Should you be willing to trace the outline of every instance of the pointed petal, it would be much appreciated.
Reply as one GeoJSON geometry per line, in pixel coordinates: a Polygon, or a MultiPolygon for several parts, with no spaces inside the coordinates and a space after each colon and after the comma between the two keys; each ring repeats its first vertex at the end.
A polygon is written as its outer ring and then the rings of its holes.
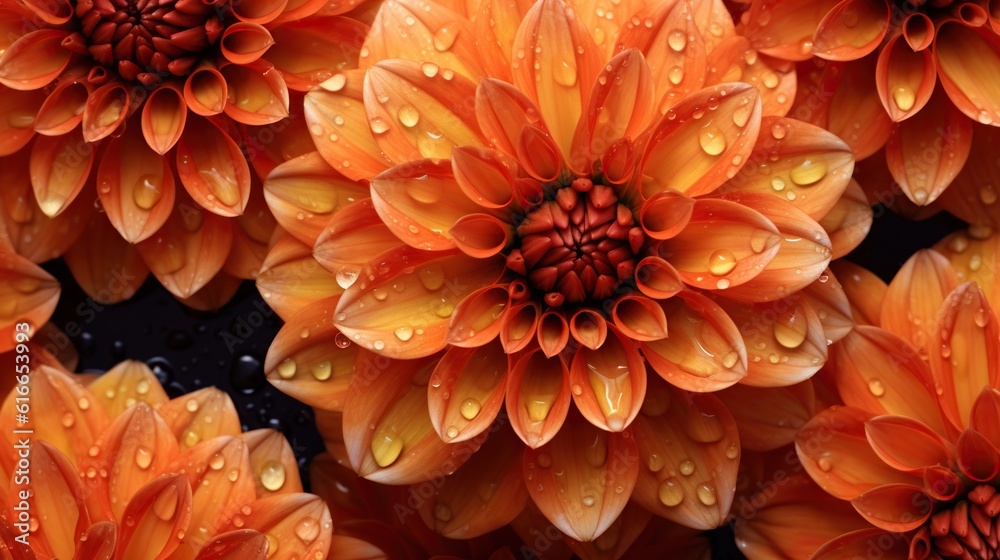
{"type": "Polygon", "coordinates": [[[703,295],[690,291],[685,291],[662,303],[671,334],[666,338],[641,344],[642,353],[656,372],[673,385],[687,390],[700,392],[715,391],[733,385],[745,376],[747,364],[746,350],[737,327],[721,307],[703,295]]]}
{"type": "Polygon", "coordinates": [[[150,237],[135,246],[151,271],[165,288],[179,298],[189,297],[200,289],[221,270],[232,243],[232,227],[227,219],[203,209],[192,201],[185,192],[177,192],[178,199],[167,221],[150,237]]]}
{"type": "MultiPolygon", "coordinates": [[[[514,54],[513,46],[519,25],[533,4],[530,0],[482,0],[479,4],[479,9],[472,19],[475,27],[475,39],[481,61],[487,75],[511,83],[511,58],[514,54]]],[[[578,10],[578,15],[585,17],[578,10]]]]}
{"type": "MultiPolygon", "coordinates": [[[[30,514],[34,520],[44,520],[31,535],[32,545],[43,550],[48,549],[54,557],[68,558],[72,557],[77,539],[84,534],[91,521],[86,508],[84,489],[74,466],[59,450],[43,441],[39,441],[30,447],[30,462],[28,467],[17,473],[30,479],[31,489],[30,514]]],[[[23,490],[18,499],[23,501],[29,491],[23,490]]]]}
{"type": "Polygon", "coordinates": [[[473,259],[456,251],[446,252],[418,251],[407,246],[387,252],[365,266],[360,275],[363,280],[355,283],[344,293],[337,307],[335,325],[353,341],[388,356],[403,358],[425,356],[444,348],[450,319],[456,306],[476,289],[496,282],[504,268],[503,259],[473,259]],[[400,336],[401,329],[413,329],[413,336],[400,336]]]}
{"type": "Polygon", "coordinates": [[[346,399],[350,378],[354,365],[356,346],[333,326],[331,314],[340,296],[335,296],[312,305],[307,305],[289,318],[269,347],[264,368],[270,383],[283,392],[311,406],[327,410],[342,410],[346,399]]]}
{"type": "Polygon", "coordinates": [[[943,209],[957,216],[968,223],[989,225],[993,227],[1000,225],[1000,204],[996,204],[1000,198],[996,189],[1000,182],[1000,167],[994,165],[993,156],[1000,144],[1000,128],[991,126],[976,125],[972,128],[974,138],[968,158],[958,174],[937,201],[943,209]]]}
{"type": "Polygon", "coordinates": [[[1000,82],[993,78],[1000,67],[1000,42],[995,33],[979,28],[971,28],[953,19],[941,24],[936,31],[934,50],[940,82],[955,106],[967,116],[984,124],[991,124],[1000,121],[1000,99],[997,95],[1000,82]]]}
{"type": "Polygon", "coordinates": [[[898,532],[910,531],[919,527],[930,517],[932,498],[922,491],[919,487],[907,484],[889,484],[868,491],[852,500],[852,504],[863,517],[875,526],[889,531],[898,532]]]}
{"type": "Polygon", "coordinates": [[[289,89],[301,91],[309,91],[333,75],[337,69],[355,67],[368,28],[365,24],[350,17],[329,16],[325,17],[312,17],[272,27],[270,31],[274,45],[266,52],[266,60],[280,71],[289,89]]]}
{"type": "Polygon", "coordinates": [[[281,433],[271,429],[261,429],[243,433],[241,437],[246,444],[249,453],[251,472],[255,474],[257,497],[266,497],[270,495],[302,492],[302,484],[296,459],[290,444],[281,433]]]}
{"type": "Polygon", "coordinates": [[[138,560],[162,560],[169,557],[177,548],[181,541],[191,519],[193,503],[191,485],[183,474],[172,473],[163,475],[153,480],[138,491],[129,502],[124,514],[125,523],[120,525],[116,550],[120,557],[138,560]]]}
{"type": "Polygon", "coordinates": [[[185,104],[193,113],[203,116],[210,116],[219,114],[224,111],[228,97],[227,85],[224,76],[213,66],[207,64],[196,69],[188,76],[184,84],[183,92],[185,104]]]}
{"type": "Polygon", "coordinates": [[[948,294],[959,284],[959,279],[953,268],[946,258],[934,250],[921,250],[907,260],[890,283],[883,299],[880,323],[883,328],[904,338],[915,348],[924,353],[937,350],[935,319],[948,294]]]}
{"type": "Polygon", "coordinates": [[[258,180],[252,177],[252,185],[249,200],[243,214],[233,220],[233,243],[229,254],[223,267],[223,272],[239,279],[251,280],[256,279],[268,251],[268,247],[276,226],[276,222],[266,203],[263,191],[258,180]]]}
{"type": "Polygon", "coordinates": [[[167,424],[180,444],[180,451],[186,451],[200,442],[223,436],[238,436],[241,432],[241,426],[233,403],[227,394],[213,387],[209,387],[178,397],[159,407],[157,411],[167,424]]]}
{"type": "MultiPolygon", "coordinates": [[[[536,331],[541,314],[540,305],[531,301],[513,306],[504,314],[500,330],[500,340],[507,354],[513,354],[525,348],[536,337],[536,331]]],[[[573,327],[571,323],[570,327],[571,331],[573,327]]]]}
{"type": "Polygon", "coordinates": [[[0,155],[6,156],[13,154],[25,146],[34,136],[37,123],[37,114],[47,98],[42,91],[21,91],[4,87],[0,91],[0,100],[3,104],[4,119],[0,121],[0,130],[2,134],[0,142],[0,155]]]}
{"type": "Polygon", "coordinates": [[[313,249],[313,255],[319,264],[329,272],[336,275],[338,284],[345,289],[353,284],[364,265],[372,256],[404,245],[379,217],[369,197],[346,205],[331,217],[327,227],[320,232],[313,249]]]}
{"type": "Polygon", "coordinates": [[[820,220],[832,210],[849,184],[855,161],[848,145],[828,132],[807,123],[781,117],[765,117],[761,122],[761,130],[765,131],[758,139],[748,159],[748,164],[724,186],[723,190],[733,190],[771,194],[786,199],[814,220],[820,220]]]}
{"type": "Polygon", "coordinates": [[[229,217],[242,214],[249,197],[250,182],[249,167],[239,147],[230,137],[208,120],[192,117],[185,126],[184,131],[177,145],[177,174],[185,188],[198,205],[216,214],[229,217]]]}
{"type": "MultiPolygon", "coordinates": [[[[34,121],[34,130],[39,133],[51,136],[66,134],[75,128],[82,120],[82,114],[92,88],[82,80],[69,80],[64,78],[46,98],[44,103],[39,109],[34,121]]],[[[8,119],[14,118],[13,124],[9,119],[7,124],[16,138],[7,141],[17,141],[18,134],[24,134],[17,125],[19,119],[23,123],[27,117],[18,111],[23,109],[25,99],[19,95],[10,95],[18,93],[14,90],[8,90],[10,96],[14,102],[8,113],[8,119]]],[[[26,98],[31,99],[35,95],[27,94],[26,98]]]]}
{"type": "Polygon", "coordinates": [[[476,348],[450,347],[435,368],[428,386],[428,411],[435,430],[443,441],[455,443],[473,438],[488,429],[503,405],[507,379],[507,356],[498,340],[476,348]]]}
{"type": "Polygon", "coordinates": [[[614,323],[625,337],[637,341],[643,341],[658,340],[667,336],[667,320],[661,307],[654,301],[645,297],[634,295],[625,295],[614,302],[611,312],[614,323]]]}
{"type": "Polygon", "coordinates": [[[760,129],[760,100],[756,89],[746,84],[724,84],[703,89],[688,96],[671,108],[651,130],[649,141],[644,150],[642,169],[643,181],[640,192],[647,198],[666,189],[675,189],[693,197],[710,192],[735,175],[750,154],[760,129]],[[706,107],[716,107],[706,113],[706,107]]]}
{"type": "Polygon", "coordinates": [[[73,560],[112,560],[117,537],[117,526],[114,522],[104,521],[90,525],[85,535],[86,540],[77,545],[73,560]]]}
{"type": "Polygon", "coordinates": [[[943,433],[944,426],[937,404],[937,397],[929,369],[917,353],[900,338],[884,330],[868,326],[858,326],[833,348],[833,364],[838,391],[846,404],[878,414],[893,414],[919,419],[934,429],[943,433]]]}
{"type": "Polygon", "coordinates": [[[517,148],[522,129],[529,125],[546,132],[545,124],[535,103],[521,91],[508,83],[494,79],[484,79],[478,83],[475,99],[476,118],[483,133],[497,149],[513,157],[518,157],[517,148]]]}
{"type": "Polygon", "coordinates": [[[373,177],[388,167],[391,162],[382,154],[373,137],[363,102],[364,71],[359,70],[349,70],[335,75],[305,96],[304,113],[309,130],[318,151],[329,164],[350,179],[359,180],[373,177]]]}
{"type": "Polygon", "coordinates": [[[268,544],[268,558],[276,560],[291,560],[295,558],[325,558],[329,552],[333,525],[329,508],[323,500],[313,494],[295,493],[264,497],[248,504],[249,513],[242,512],[234,518],[228,529],[235,528],[237,519],[242,521],[243,528],[257,531],[266,535],[268,544]]]}
{"type": "Polygon", "coordinates": [[[424,522],[436,532],[450,539],[468,539],[482,535],[510,523],[524,508],[528,499],[522,471],[523,444],[510,430],[502,429],[491,434],[483,445],[462,468],[435,484],[433,495],[428,498],[423,497],[428,491],[424,484],[410,487],[410,496],[419,506],[419,513],[424,522]]]}
{"type": "Polygon", "coordinates": [[[825,15],[819,23],[814,35],[812,51],[816,56],[830,60],[853,60],[862,57],[874,51],[880,44],[888,31],[891,15],[889,5],[883,0],[847,0],[839,3],[825,15]]]}
{"type": "MultiPolygon", "coordinates": [[[[576,555],[585,560],[592,560],[612,558],[623,558],[650,525],[651,513],[642,507],[630,502],[605,532],[591,542],[580,542],[564,536],[564,541],[576,555]]],[[[671,550],[675,552],[678,547],[671,545],[671,550]]],[[[677,544],[672,541],[672,545],[677,544]]]]}
{"type": "MultiPolygon", "coordinates": [[[[238,22],[228,26],[222,34],[219,45],[221,54],[229,61],[235,64],[246,64],[258,60],[275,42],[273,37],[267,29],[258,24],[238,22]]],[[[268,61],[274,63],[273,59],[268,61]]]]}
{"type": "Polygon", "coordinates": [[[559,357],[546,357],[540,350],[536,349],[521,356],[511,369],[507,379],[506,398],[506,410],[512,426],[517,435],[531,448],[541,447],[551,440],[559,431],[565,420],[570,407],[571,395],[568,368],[559,357]]]}
{"type": "Polygon", "coordinates": [[[931,98],[937,79],[934,57],[929,49],[916,53],[901,34],[887,42],[878,57],[876,84],[882,104],[893,121],[900,122],[913,116],[924,107],[931,98]]]}
{"type": "Polygon", "coordinates": [[[469,146],[454,148],[451,155],[452,170],[457,183],[468,198],[487,208],[504,208],[513,201],[513,184],[517,163],[502,152],[469,146]]]}
{"type": "Polygon", "coordinates": [[[751,45],[762,53],[788,60],[804,60],[812,56],[813,36],[824,17],[840,0],[769,0],[753,3],[749,12],[742,33],[751,39],[751,45]]]}
{"type": "Polygon", "coordinates": [[[579,349],[574,356],[569,371],[574,400],[578,409],[589,422],[602,429],[617,432],[624,430],[636,417],[642,404],[646,389],[646,373],[642,358],[630,337],[615,328],[611,328],[611,336],[607,338],[602,346],[595,350],[584,347],[579,349]]]}
{"type": "Polygon", "coordinates": [[[567,418],[568,425],[543,447],[527,449],[524,456],[524,476],[529,495],[550,522],[569,537],[581,541],[591,541],[603,534],[623,510],[635,485],[640,466],[638,451],[631,432],[611,433],[598,429],[574,413],[567,418]]]}
{"type": "Polygon", "coordinates": [[[723,403],[713,395],[688,393],[661,381],[651,381],[643,411],[634,423],[633,430],[638,447],[639,475],[633,498],[641,505],[656,514],[687,527],[708,530],[723,524],[733,500],[740,453],[740,444],[735,421],[723,403]]]}
{"type": "Polygon", "coordinates": [[[797,85],[795,66],[788,63],[763,56],[751,47],[747,37],[730,35],[724,37],[714,49],[709,50],[707,85],[739,81],[751,84],[757,87],[761,95],[762,115],[779,117],[787,115],[796,97],[797,85]]]}
{"type": "Polygon", "coordinates": [[[863,159],[875,153],[884,145],[892,130],[892,122],[882,105],[874,80],[876,61],[873,56],[843,64],[833,63],[827,64],[823,83],[819,85],[819,92],[834,91],[832,97],[827,93],[823,93],[822,104],[828,107],[828,119],[825,128],[851,146],[857,160],[863,159]]]}
{"type": "Polygon", "coordinates": [[[997,450],[986,437],[973,430],[964,430],[956,441],[955,454],[959,468],[964,476],[974,481],[981,482],[987,482],[993,479],[1000,470],[1000,461],[997,450]]]}
{"type": "Polygon", "coordinates": [[[148,147],[134,127],[129,127],[121,137],[110,140],[101,159],[97,174],[98,194],[103,209],[111,223],[128,243],[138,243],[152,236],[168,219],[174,206],[176,184],[173,170],[165,158],[148,147]]]}
{"type": "Polygon", "coordinates": [[[504,310],[510,303],[507,286],[502,284],[496,284],[477,290],[468,296],[456,307],[449,324],[448,341],[450,345],[462,347],[478,347],[490,342],[498,335],[503,323],[504,310]]]}
{"type": "Polygon", "coordinates": [[[26,332],[24,327],[16,326],[21,323],[27,323],[29,336],[38,327],[34,325],[44,325],[52,314],[58,301],[60,288],[55,279],[43,270],[20,256],[0,247],[0,301],[4,302],[0,307],[0,351],[13,350],[16,344],[15,332],[26,332]]]}
{"type": "Polygon", "coordinates": [[[847,335],[854,326],[854,321],[850,304],[842,287],[832,272],[828,267],[817,280],[802,290],[802,294],[817,313],[823,326],[828,341],[837,342],[847,335]]]}
{"type": "Polygon", "coordinates": [[[314,245],[323,229],[330,221],[331,216],[351,203],[369,197],[369,189],[365,186],[346,179],[329,166],[316,151],[282,163],[268,175],[264,183],[264,193],[268,206],[279,224],[288,232],[307,245],[314,245]]]}
{"type": "Polygon", "coordinates": [[[522,20],[515,39],[512,52],[526,55],[512,60],[513,84],[537,104],[541,116],[563,156],[570,158],[573,136],[584,110],[588,105],[591,89],[601,68],[602,56],[590,33],[576,17],[574,10],[559,0],[543,0],[532,6],[522,20]]]}
{"type": "Polygon", "coordinates": [[[886,284],[874,274],[859,266],[844,260],[839,260],[832,263],[830,269],[835,272],[850,302],[854,320],[856,324],[864,324],[876,326],[880,325],[881,310],[887,288],[886,284]]]}
{"type": "Polygon", "coordinates": [[[32,186],[40,208],[48,217],[55,217],[66,209],[81,191],[90,174],[94,159],[94,151],[92,146],[84,141],[78,130],[67,134],[53,137],[40,136],[32,146],[30,156],[30,173],[32,186]]]}
{"type": "Polygon", "coordinates": [[[0,58],[0,83],[13,89],[28,90],[39,89],[54,80],[70,63],[72,56],[71,52],[60,44],[70,34],[66,31],[53,29],[41,29],[24,34],[7,47],[0,58]]]}
{"type": "Polygon", "coordinates": [[[890,483],[920,483],[916,477],[899,471],[885,464],[873,451],[867,439],[865,425],[872,414],[853,407],[834,406],[817,414],[795,436],[797,454],[807,473],[826,491],[840,499],[849,500],[879,485],[890,483]]]}
{"type": "Polygon", "coordinates": [[[986,437],[994,446],[1000,449],[1000,391],[993,388],[985,388],[974,403],[970,416],[969,427],[986,437]]]}
{"type": "Polygon", "coordinates": [[[290,235],[284,234],[273,244],[262,265],[256,280],[257,287],[267,302],[269,307],[285,320],[290,320],[293,315],[320,301],[340,295],[343,291],[336,277],[320,266],[313,256],[309,246],[302,243],[290,235]]]}
{"type": "Polygon", "coordinates": [[[158,154],[164,155],[178,142],[185,127],[187,116],[187,107],[183,93],[177,85],[167,82],[150,93],[143,105],[141,117],[142,132],[148,146],[158,154]]]}
{"type": "Polygon", "coordinates": [[[999,288],[996,263],[1000,240],[1000,236],[994,235],[992,228],[988,226],[970,226],[967,230],[956,232],[939,241],[933,248],[941,254],[947,257],[961,282],[975,282],[986,295],[989,301],[996,301],[999,288]]]}
{"type": "Polygon", "coordinates": [[[437,68],[450,69],[472,79],[479,79],[483,74],[473,25],[465,18],[444,6],[434,2],[428,4],[411,0],[404,1],[382,6],[374,20],[365,42],[359,62],[360,68],[366,68],[377,62],[392,59],[414,60],[427,63],[437,68]],[[401,28],[407,30],[405,34],[400,33],[401,28]]]}
{"type": "Polygon", "coordinates": [[[242,529],[221,534],[214,537],[202,548],[195,560],[263,560],[267,559],[268,542],[265,534],[252,529],[242,529]]]}
{"type": "Polygon", "coordinates": [[[234,64],[223,67],[221,72],[227,83],[228,100],[224,111],[229,117],[238,122],[249,125],[261,125],[274,123],[289,116],[289,92],[281,73],[268,63],[260,61],[243,65],[234,64]]]}
{"type": "Polygon", "coordinates": [[[483,441],[485,434],[471,440],[451,444],[443,442],[433,427],[427,406],[428,381],[439,358],[422,358],[415,360],[394,360],[359,349],[344,412],[344,438],[351,465],[359,475],[376,482],[396,484],[412,484],[429,480],[452,472],[468,460],[483,441]]]}
{"type": "Polygon", "coordinates": [[[910,472],[937,465],[948,466],[951,459],[949,444],[939,435],[926,425],[916,420],[901,416],[878,416],[866,422],[865,429],[868,440],[874,451],[885,463],[894,468],[910,472]]]}
{"type": "Polygon", "coordinates": [[[96,142],[116,132],[121,130],[130,111],[133,99],[129,92],[122,83],[113,81],[107,83],[96,90],[88,97],[82,117],[82,137],[87,142],[96,142]]]}
{"type": "Polygon", "coordinates": [[[683,279],[676,269],[667,261],[658,257],[646,257],[636,266],[635,279],[637,287],[642,294],[655,299],[669,299],[685,288],[683,279]]]}
{"type": "Polygon", "coordinates": [[[831,210],[818,222],[830,236],[832,247],[832,259],[839,259],[854,250],[865,239],[871,228],[874,216],[873,210],[862,187],[852,178],[842,197],[839,198],[831,210]]]}
{"type": "Polygon", "coordinates": [[[214,276],[211,280],[191,296],[178,300],[184,305],[197,311],[212,312],[218,311],[232,299],[242,283],[242,279],[231,275],[223,271],[214,276]]]}
{"type": "Polygon", "coordinates": [[[997,386],[1000,355],[1000,327],[983,291],[975,284],[966,282],[951,292],[936,319],[936,324],[940,330],[935,342],[940,345],[939,351],[928,351],[931,368],[936,385],[943,389],[943,394],[939,396],[939,401],[946,416],[954,426],[960,429],[966,427],[973,403],[984,386],[997,386]]]}
{"type": "Polygon", "coordinates": [[[94,396],[107,413],[110,420],[114,420],[138,402],[146,402],[150,407],[155,408],[169,400],[165,392],[150,368],[145,363],[132,360],[127,360],[120,363],[100,376],[93,382],[88,385],[88,389],[94,396]]]}
{"type": "Polygon", "coordinates": [[[807,380],[801,383],[787,387],[760,388],[737,384],[715,394],[727,407],[734,417],[740,433],[740,444],[743,449],[755,451],[770,451],[793,442],[796,434],[812,417],[816,400],[812,383],[807,380]]]}
{"type": "Polygon", "coordinates": [[[496,255],[509,246],[514,235],[513,226],[488,214],[476,213],[459,218],[451,227],[448,232],[457,247],[466,254],[477,258],[487,258],[496,255]]]}

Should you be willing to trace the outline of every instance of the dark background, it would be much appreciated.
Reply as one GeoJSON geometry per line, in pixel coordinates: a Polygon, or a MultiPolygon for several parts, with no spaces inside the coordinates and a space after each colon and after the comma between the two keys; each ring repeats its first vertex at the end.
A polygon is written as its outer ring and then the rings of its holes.
{"type": "MultiPolygon", "coordinates": [[[[62,295],[51,322],[64,331],[69,323],[78,323],[83,333],[71,339],[80,356],[79,372],[103,372],[124,359],[142,360],[152,368],[171,398],[210,385],[228,392],[235,403],[245,431],[267,427],[284,432],[299,459],[304,483],[308,485],[306,466],[309,458],[324,450],[310,409],[273,388],[266,381],[262,367],[268,347],[282,323],[275,313],[266,317],[258,310],[267,308],[252,282],[244,282],[232,301],[216,313],[202,313],[184,307],[151,276],[131,300],[83,315],[76,311],[80,305],[87,305],[90,299],[76,284],[64,263],[58,259],[43,266],[62,283],[62,295]],[[264,323],[245,337],[248,322],[255,324],[262,317],[264,323]]],[[[907,258],[919,249],[929,247],[945,235],[962,227],[962,222],[943,212],[923,222],[911,222],[877,206],[870,236],[846,258],[871,270],[888,282],[907,258]]],[[[714,534],[716,558],[740,558],[730,532],[724,528],[714,534]]]]}

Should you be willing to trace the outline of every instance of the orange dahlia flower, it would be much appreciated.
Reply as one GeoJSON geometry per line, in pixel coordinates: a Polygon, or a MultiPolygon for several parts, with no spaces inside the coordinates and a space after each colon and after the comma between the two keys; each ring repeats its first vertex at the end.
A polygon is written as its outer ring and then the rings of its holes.
{"type": "MultiPolygon", "coordinates": [[[[809,475],[831,496],[849,501],[857,512],[870,526],[840,535],[817,549],[798,548],[799,557],[831,559],[878,553],[884,558],[995,558],[1000,551],[997,539],[997,520],[1000,509],[996,478],[1000,468],[1000,364],[1000,328],[987,297],[994,293],[995,267],[981,268],[981,262],[995,263],[995,237],[975,228],[944,239],[936,250],[921,251],[909,260],[887,287],[871,275],[861,282],[865,291],[853,300],[862,324],[835,345],[828,366],[845,406],[833,406],[815,416],[796,436],[798,456],[809,475]]],[[[838,515],[803,532],[826,531],[832,525],[850,523],[852,513],[838,515]]],[[[756,557],[770,557],[766,543],[759,543],[756,557]]]]}
{"type": "MultiPolygon", "coordinates": [[[[1000,137],[1000,96],[995,77],[1000,69],[1000,13],[995,2],[955,0],[753,0],[742,15],[740,29],[759,52],[791,61],[804,61],[814,56],[820,59],[800,64],[800,94],[790,115],[829,129],[849,143],[860,161],[885,147],[884,156],[877,155],[907,198],[920,207],[939,200],[941,206],[969,222],[997,222],[996,168],[993,155],[1000,137]]],[[[892,198],[891,186],[866,184],[876,199],[892,198]]]]}
{"type": "MultiPolygon", "coordinates": [[[[734,421],[717,397],[703,394],[741,383],[759,386],[789,385],[808,377],[824,364],[827,344],[850,329],[849,306],[826,263],[854,247],[870,225],[870,208],[850,178],[854,160],[847,145],[814,126],[781,117],[794,95],[794,75],[752,55],[719,1],[599,4],[484,1],[478,6],[395,0],[382,4],[361,52],[361,70],[338,73],[306,96],[305,115],[318,151],[275,167],[264,184],[270,207],[286,233],[278,239],[257,282],[265,298],[288,321],[269,351],[265,368],[274,385],[315,407],[344,412],[341,422],[326,429],[345,439],[348,462],[361,475],[381,483],[412,484],[442,476],[475,483],[484,479],[470,466],[490,426],[509,423],[520,441],[479,469],[504,469],[559,529],[576,540],[591,541],[609,529],[630,498],[661,516],[698,529],[714,528],[726,519],[740,450],[734,421]]],[[[454,526],[467,537],[483,529],[454,526]]]]}
{"type": "Polygon", "coordinates": [[[27,421],[16,420],[15,408],[24,403],[22,391],[11,390],[1,407],[4,447],[0,454],[0,474],[9,482],[0,493],[0,539],[5,557],[19,559],[137,560],[148,559],[325,559],[331,541],[332,519],[322,499],[303,493],[295,458],[288,443],[277,431],[264,430],[242,433],[234,405],[226,394],[211,387],[169,401],[150,369],[140,362],[126,361],[101,376],[76,376],[64,371],[50,355],[32,353],[36,361],[27,381],[30,408],[27,421]],[[27,455],[19,453],[28,437],[27,455]]]}
{"type": "Polygon", "coordinates": [[[274,226],[257,183],[277,164],[312,149],[301,116],[302,94],[343,68],[354,68],[367,25],[359,20],[368,8],[357,0],[244,0],[229,2],[118,0],[1,0],[0,5],[0,173],[5,188],[0,196],[4,220],[19,253],[38,263],[65,254],[72,271],[89,294],[106,303],[128,298],[151,271],[177,298],[188,299],[204,289],[190,304],[203,309],[230,298],[241,279],[255,278],[274,226]],[[115,284],[110,272],[133,279],[110,298],[96,296],[115,284]]]}

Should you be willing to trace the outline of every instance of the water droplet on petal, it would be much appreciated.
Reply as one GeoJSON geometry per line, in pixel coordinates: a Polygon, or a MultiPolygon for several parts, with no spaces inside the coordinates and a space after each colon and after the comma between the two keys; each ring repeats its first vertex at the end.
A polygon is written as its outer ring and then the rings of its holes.
{"type": "Polygon", "coordinates": [[[796,184],[800,186],[807,186],[815,184],[823,178],[827,172],[827,165],[823,162],[806,159],[798,166],[792,169],[790,173],[791,180],[796,184]]]}
{"type": "Polygon", "coordinates": [[[909,87],[901,86],[894,89],[892,95],[893,102],[900,111],[908,111],[915,105],[915,93],[909,87]]]}
{"type": "Polygon", "coordinates": [[[264,463],[259,473],[259,479],[264,488],[273,492],[278,490],[284,485],[286,478],[285,468],[281,462],[275,460],[271,460],[264,463]]]}
{"type": "Polygon", "coordinates": [[[684,493],[680,486],[679,482],[672,478],[670,478],[660,483],[658,490],[659,499],[665,506],[672,507],[679,505],[684,500],[684,493]]]}
{"type": "Polygon", "coordinates": [[[706,154],[714,156],[718,155],[725,151],[727,144],[725,136],[718,128],[712,127],[704,128],[700,133],[699,138],[700,145],[702,149],[706,154]]]}

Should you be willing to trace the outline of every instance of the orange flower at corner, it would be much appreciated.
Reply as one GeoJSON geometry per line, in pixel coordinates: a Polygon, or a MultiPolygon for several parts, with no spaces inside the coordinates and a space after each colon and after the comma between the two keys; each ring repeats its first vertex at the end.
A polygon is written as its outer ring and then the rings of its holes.
{"type": "Polygon", "coordinates": [[[490,493],[481,509],[478,498],[443,489],[436,493],[448,515],[425,519],[451,537],[474,537],[459,512],[489,510],[491,528],[505,524],[524,507],[520,484],[552,523],[574,540],[592,541],[611,525],[631,498],[661,516],[698,529],[716,527],[727,517],[740,450],[735,423],[721,401],[707,393],[739,383],[761,386],[789,385],[808,377],[825,363],[828,340],[838,340],[850,327],[848,303],[826,264],[855,246],[870,225],[870,209],[850,177],[854,161],[846,144],[816,127],[782,117],[794,96],[794,74],[750,53],[720,1],[600,4],[484,2],[470,14],[465,5],[393,0],[382,5],[361,53],[361,70],[337,74],[306,96],[306,119],[318,151],[276,167],[264,184],[272,210],[287,233],[273,248],[274,261],[294,262],[310,275],[258,281],[258,287],[288,321],[269,351],[266,369],[275,386],[318,408],[334,411],[320,431],[346,444],[346,459],[361,476],[386,483],[413,484],[444,475],[459,489],[478,479],[472,461],[509,474],[510,491],[490,493]],[[520,440],[512,448],[487,436],[492,426],[508,422],[520,440]]]}

